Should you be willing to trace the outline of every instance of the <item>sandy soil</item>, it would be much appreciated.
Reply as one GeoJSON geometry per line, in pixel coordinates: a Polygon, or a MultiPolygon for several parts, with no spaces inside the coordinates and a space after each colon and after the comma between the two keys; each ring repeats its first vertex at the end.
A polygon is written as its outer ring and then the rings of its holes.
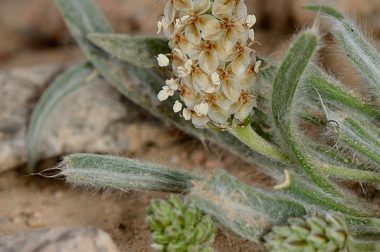
{"type": "MultiPolygon", "coordinates": [[[[149,247],[150,241],[145,220],[146,216],[145,210],[152,198],[167,197],[167,194],[146,192],[132,192],[128,193],[112,192],[99,192],[93,189],[74,189],[62,181],[51,179],[42,178],[38,176],[25,176],[19,171],[12,171],[1,174],[0,179],[0,235],[6,235],[38,228],[81,226],[88,225],[104,229],[111,235],[121,251],[150,251],[149,247]]],[[[173,141],[169,142],[165,148],[161,148],[162,144],[156,144],[153,139],[149,145],[142,148],[132,156],[136,158],[149,161],[156,162],[174,167],[180,167],[200,173],[206,173],[215,168],[230,167],[229,171],[250,184],[259,182],[268,185],[268,179],[252,167],[238,160],[229,154],[212,145],[204,145],[194,140],[180,134],[174,134],[173,141]]],[[[243,240],[225,231],[219,231],[215,247],[220,251],[260,251],[257,245],[243,240]]],[[[41,167],[51,167],[56,160],[50,160],[41,167]]]]}

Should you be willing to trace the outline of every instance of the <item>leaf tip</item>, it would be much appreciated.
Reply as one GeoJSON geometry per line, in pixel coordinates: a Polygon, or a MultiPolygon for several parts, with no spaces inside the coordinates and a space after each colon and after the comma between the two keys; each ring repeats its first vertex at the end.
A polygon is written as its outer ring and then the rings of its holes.
{"type": "Polygon", "coordinates": [[[338,11],[331,7],[323,5],[305,5],[307,6],[303,6],[303,9],[307,10],[321,13],[327,16],[333,17],[339,20],[343,20],[344,18],[344,16],[338,11]]]}

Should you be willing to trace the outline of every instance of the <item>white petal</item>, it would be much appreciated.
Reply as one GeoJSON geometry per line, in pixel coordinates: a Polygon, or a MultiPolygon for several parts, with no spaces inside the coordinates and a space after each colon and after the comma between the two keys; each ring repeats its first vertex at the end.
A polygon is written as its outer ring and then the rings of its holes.
{"type": "Polygon", "coordinates": [[[231,69],[235,75],[240,76],[244,74],[247,68],[250,63],[251,59],[250,58],[247,54],[243,53],[239,55],[231,62],[231,69]]]}
{"type": "Polygon", "coordinates": [[[202,32],[205,40],[216,40],[220,38],[223,34],[223,30],[221,29],[221,25],[219,20],[212,16],[212,15],[207,14],[201,16],[199,22],[198,22],[200,29],[202,32]]]}
{"type": "MultiPolygon", "coordinates": [[[[195,94],[192,90],[193,88],[188,87],[186,86],[182,86],[181,89],[181,93],[180,91],[182,101],[184,102],[187,107],[192,107],[196,104],[198,100],[195,94]]],[[[191,79],[188,81],[192,81],[191,79]]],[[[188,76],[187,78],[189,78],[188,76]]],[[[182,83],[182,80],[181,81],[182,83]]]]}
{"type": "Polygon", "coordinates": [[[199,61],[199,65],[201,69],[205,72],[210,75],[217,70],[219,62],[218,59],[216,52],[213,50],[209,52],[205,52],[200,58],[199,61]]]}
{"type": "Polygon", "coordinates": [[[174,21],[175,15],[175,10],[173,4],[173,2],[169,0],[165,5],[164,10],[164,14],[166,18],[167,16],[169,23],[172,23],[174,21]]]}
{"type": "Polygon", "coordinates": [[[224,35],[223,40],[223,45],[226,52],[230,52],[234,47],[235,46],[238,39],[238,35],[235,31],[234,29],[227,29],[227,30],[224,35]]]}
{"type": "Polygon", "coordinates": [[[229,0],[215,0],[213,3],[212,10],[212,14],[217,17],[220,18],[226,17],[230,17],[232,13],[233,7],[233,1],[229,0]]]}
{"type": "Polygon", "coordinates": [[[194,110],[198,116],[203,116],[207,115],[209,109],[209,105],[206,103],[202,103],[198,104],[194,106],[194,110]]]}
{"type": "Polygon", "coordinates": [[[249,39],[253,42],[255,41],[255,33],[253,29],[249,29],[248,34],[249,39]]]}
{"type": "Polygon", "coordinates": [[[253,109],[255,103],[252,98],[250,100],[242,104],[242,105],[236,112],[234,116],[234,118],[239,120],[242,121],[243,121],[249,116],[253,109]]]}
{"type": "Polygon", "coordinates": [[[158,93],[157,97],[159,101],[163,101],[168,99],[169,95],[167,91],[166,90],[162,90],[158,93]]]}
{"type": "Polygon", "coordinates": [[[162,21],[158,21],[157,24],[157,34],[160,34],[162,30],[163,26],[162,21]]]}
{"type": "Polygon", "coordinates": [[[211,79],[213,84],[217,86],[221,85],[220,75],[216,72],[214,72],[213,74],[212,72],[211,79]]]}
{"type": "Polygon", "coordinates": [[[182,105],[183,107],[182,103],[181,103],[177,100],[176,100],[173,106],[173,111],[176,113],[180,112],[182,109],[182,105]]]}
{"type": "Polygon", "coordinates": [[[169,59],[166,55],[162,54],[159,54],[157,57],[158,65],[161,67],[165,67],[169,65],[169,59]]]}
{"type": "Polygon", "coordinates": [[[224,81],[224,82],[222,86],[222,90],[226,97],[230,100],[234,102],[236,102],[239,98],[241,89],[240,91],[240,89],[239,80],[238,82],[237,78],[231,77],[228,80],[224,81]]]}
{"type": "Polygon", "coordinates": [[[177,67],[177,73],[178,77],[183,78],[189,75],[189,74],[185,68],[183,67],[185,66],[181,66],[177,67]]]}
{"type": "Polygon", "coordinates": [[[211,106],[208,113],[208,116],[210,119],[212,121],[219,124],[225,124],[228,120],[230,115],[227,113],[226,113],[220,108],[216,106],[211,106]]]}
{"type": "Polygon", "coordinates": [[[248,27],[248,28],[252,28],[255,24],[256,23],[256,19],[255,15],[248,15],[246,18],[246,23],[248,27]]]}
{"type": "Polygon", "coordinates": [[[211,80],[209,76],[210,75],[208,75],[198,68],[195,72],[193,76],[194,80],[194,82],[196,85],[201,91],[205,91],[211,89],[209,88],[213,88],[213,85],[211,80]]]}
{"type": "Polygon", "coordinates": [[[254,69],[255,73],[258,73],[260,70],[260,68],[263,62],[260,60],[258,60],[255,64],[254,69]]]}
{"type": "Polygon", "coordinates": [[[215,51],[219,59],[220,60],[225,62],[231,60],[227,60],[231,53],[226,51],[223,45],[223,40],[221,39],[214,43],[215,47],[215,51]]]}
{"type": "Polygon", "coordinates": [[[205,125],[209,122],[209,118],[206,116],[198,116],[195,114],[193,114],[192,117],[192,122],[194,125],[194,126],[202,128],[206,126],[205,125]]]}
{"type": "Polygon", "coordinates": [[[249,65],[247,68],[246,72],[240,77],[240,84],[242,89],[245,90],[251,90],[255,87],[257,76],[257,75],[254,71],[254,67],[253,65],[249,65]]]}
{"type": "Polygon", "coordinates": [[[177,10],[184,11],[188,11],[192,9],[193,8],[193,4],[192,0],[173,0],[173,4],[175,9],[177,10]]]}
{"type": "Polygon", "coordinates": [[[210,0],[193,0],[194,8],[194,13],[201,14],[205,13],[209,8],[210,6],[210,0]]]}
{"type": "Polygon", "coordinates": [[[191,110],[190,110],[186,108],[184,108],[182,114],[183,112],[183,116],[185,120],[191,120],[191,114],[192,116],[191,110]]]}
{"type": "Polygon", "coordinates": [[[185,29],[185,36],[188,40],[190,42],[196,45],[200,43],[201,41],[201,35],[199,30],[197,26],[193,23],[188,25],[187,25],[185,29]]]}
{"type": "Polygon", "coordinates": [[[238,0],[238,2],[235,7],[235,15],[238,20],[240,20],[245,19],[243,18],[247,16],[247,7],[245,3],[244,4],[244,0],[238,0]]]}
{"type": "Polygon", "coordinates": [[[168,89],[174,90],[174,91],[178,89],[178,80],[172,78],[165,81],[165,82],[168,87],[170,88],[168,89]]]}

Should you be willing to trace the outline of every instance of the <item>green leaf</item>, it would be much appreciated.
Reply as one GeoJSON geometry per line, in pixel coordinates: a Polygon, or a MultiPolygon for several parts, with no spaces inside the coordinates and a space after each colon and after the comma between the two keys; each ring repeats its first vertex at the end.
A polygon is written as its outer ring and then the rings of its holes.
{"type": "Polygon", "coordinates": [[[353,117],[336,114],[331,115],[339,126],[338,132],[336,132],[338,141],[342,142],[343,146],[348,146],[357,153],[359,153],[378,164],[376,166],[380,166],[380,150],[379,143],[374,132],[369,133],[368,128],[367,129],[358,122],[353,117]]]}
{"type": "Polygon", "coordinates": [[[282,137],[290,151],[290,153],[294,155],[295,159],[306,174],[310,177],[313,182],[326,191],[332,193],[336,193],[336,190],[330,183],[313,165],[304,152],[299,139],[297,139],[296,131],[298,126],[293,124],[295,124],[293,116],[295,110],[294,105],[296,102],[295,95],[302,76],[312,57],[318,45],[318,36],[316,32],[312,30],[307,30],[299,34],[293,43],[282,63],[277,73],[274,83],[272,98],[272,105],[273,113],[277,127],[280,131],[282,137]]]}
{"type": "Polygon", "coordinates": [[[313,91],[317,90],[324,100],[331,102],[335,106],[342,108],[344,110],[350,109],[368,117],[380,121],[380,110],[376,108],[371,104],[367,102],[362,101],[359,96],[354,93],[349,91],[339,82],[316,67],[313,67],[303,80],[306,86],[310,88],[310,93],[314,93],[313,91]]]}
{"type": "Polygon", "coordinates": [[[41,139],[47,125],[49,117],[60,102],[80,88],[94,77],[96,76],[90,74],[94,72],[92,67],[87,63],[83,63],[70,68],[57,77],[51,85],[46,89],[33,110],[28,128],[27,137],[28,171],[32,171],[39,157],[41,139]]]}
{"type": "Polygon", "coordinates": [[[108,24],[107,20],[101,13],[93,2],[92,0],[56,0],[57,5],[59,8],[66,22],[70,27],[74,33],[73,34],[76,39],[81,39],[86,42],[86,36],[82,36],[86,33],[97,32],[102,32],[107,33],[112,32],[111,26],[108,24]]]}
{"type": "Polygon", "coordinates": [[[304,9],[313,11],[318,12],[320,12],[326,15],[334,17],[339,20],[343,20],[344,18],[344,16],[338,11],[328,6],[318,5],[306,5],[308,6],[304,6],[304,9]]]}
{"type": "Polygon", "coordinates": [[[61,175],[65,176],[66,181],[76,186],[86,186],[107,189],[115,189],[124,191],[129,190],[144,190],[182,193],[188,191],[192,186],[192,182],[200,178],[187,172],[178,170],[174,170],[158,165],[131,159],[104,155],[86,154],[73,154],[65,157],[62,163],[57,168],[59,172],[57,176],[61,175]]]}
{"type": "Polygon", "coordinates": [[[305,208],[310,212],[314,212],[316,211],[315,207],[317,206],[327,211],[333,211],[338,212],[347,216],[364,217],[379,217],[378,209],[374,209],[370,206],[357,199],[349,197],[341,197],[338,195],[334,195],[327,193],[323,191],[319,188],[306,182],[297,174],[293,173],[289,173],[289,177],[285,182],[282,190],[287,193],[293,198],[299,200],[304,203],[305,208]]]}
{"type": "Polygon", "coordinates": [[[154,67],[158,67],[156,56],[161,53],[164,54],[170,53],[170,49],[168,45],[168,40],[161,38],[139,37],[132,37],[128,35],[120,34],[111,34],[93,33],[88,35],[88,38],[95,44],[114,57],[121,60],[140,67],[144,67],[149,68],[154,67]]]}
{"type": "Polygon", "coordinates": [[[222,224],[241,236],[252,241],[256,241],[274,225],[284,224],[289,217],[301,216],[306,214],[305,208],[301,205],[277,193],[267,192],[245,184],[222,170],[215,170],[212,175],[205,179],[195,183],[189,197],[192,203],[198,208],[204,212],[209,214],[222,224]]]}
{"type": "Polygon", "coordinates": [[[357,26],[357,25],[343,17],[344,16],[334,9],[326,6],[309,6],[305,8],[315,11],[318,11],[330,18],[331,24],[329,24],[329,29],[339,44],[344,50],[347,56],[354,64],[358,70],[376,92],[377,97],[380,95],[380,56],[376,49],[366,40],[363,34],[357,26]]]}

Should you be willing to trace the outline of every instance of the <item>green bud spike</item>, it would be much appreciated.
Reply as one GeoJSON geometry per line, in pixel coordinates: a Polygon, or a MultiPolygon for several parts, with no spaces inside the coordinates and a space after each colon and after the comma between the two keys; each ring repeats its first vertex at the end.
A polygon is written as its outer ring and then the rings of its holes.
{"type": "Polygon", "coordinates": [[[314,216],[302,218],[290,218],[288,221],[288,225],[274,227],[270,233],[265,236],[265,246],[269,252],[274,252],[314,251],[335,252],[346,252],[350,251],[348,247],[349,241],[348,229],[344,220],[338,216],[328,215],[323,216],[314,216]]]}
{"type": "Polygon", "coordinates": [[[209,216],[205,216],[195,207],[185,205],[179,197],[172,195],[167,201],[163,200],[156,200],[152,201],[148,209],[148,222],[149,228],[152,234],[153,243],[151,247],[159,251],[208,251],[214,251],[211,246],[214,240],[216,228],[213,222],[209,216]]]}

